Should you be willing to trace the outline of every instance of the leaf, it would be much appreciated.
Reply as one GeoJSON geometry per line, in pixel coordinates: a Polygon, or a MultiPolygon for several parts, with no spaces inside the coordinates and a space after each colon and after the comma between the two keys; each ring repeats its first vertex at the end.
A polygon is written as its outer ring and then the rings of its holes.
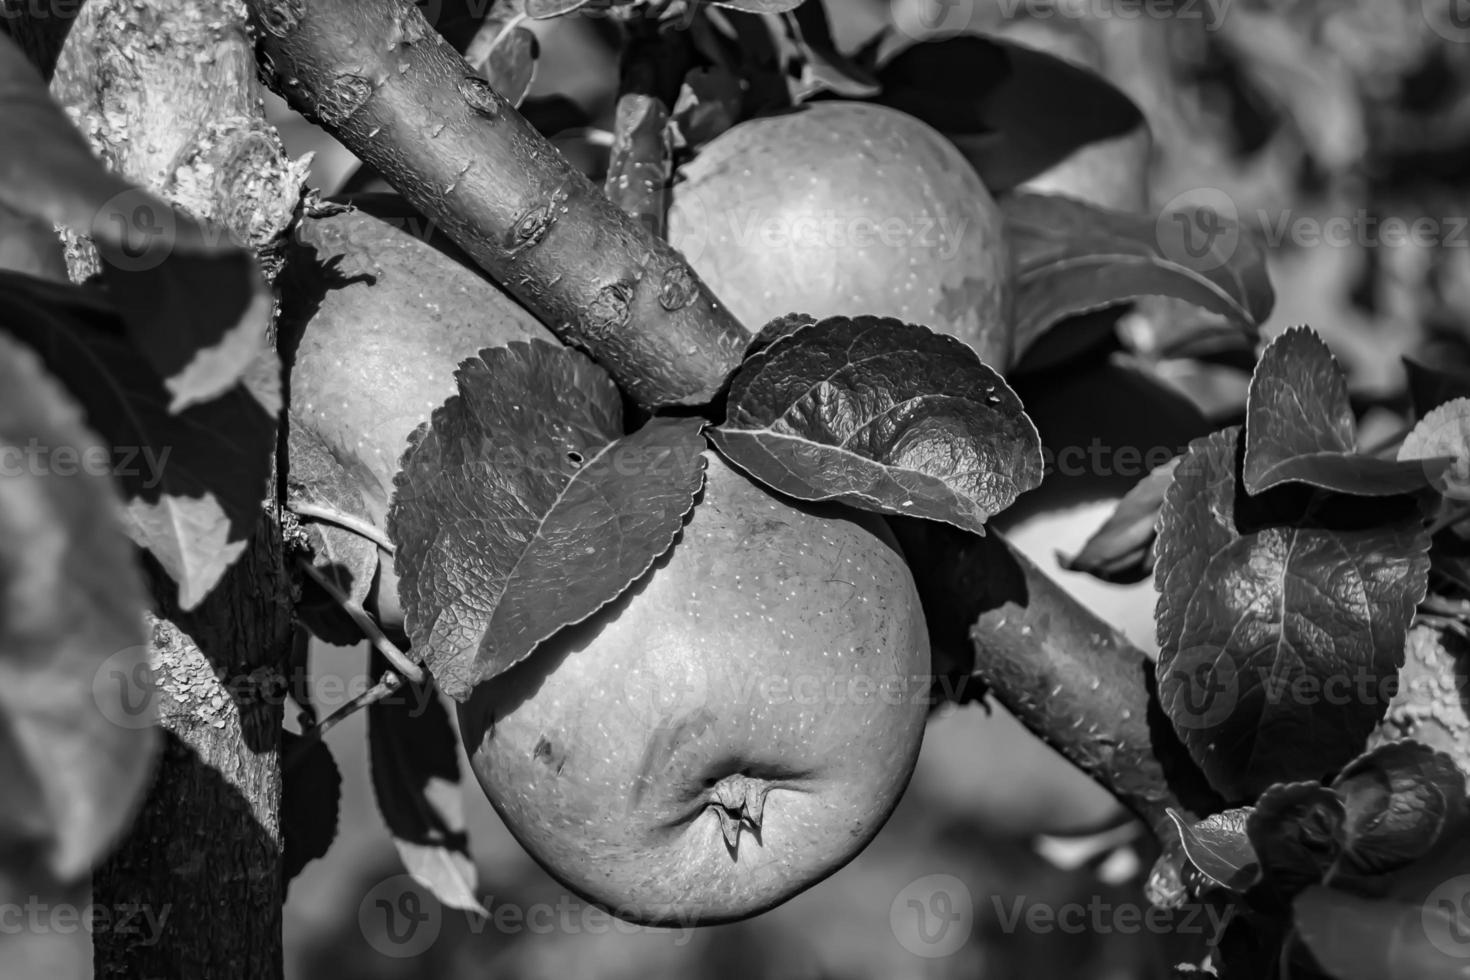
{"type": "Polygon", "coordinates": [[[718,65],[697,67],[687,71],[671,112],[671,127],[676,147],[700,148],[739,122],[743,97],[739,78],[727,68],[718,65]]]}
{"type": "Polygon", "coordinates": [[[503,98],[514,107],[519,108],[534,80],[539,52],[539,43],[534,33],[524,27],[513,26],[499,33],[493,40],[481,61],[469,59],[471,63],[503,98]]]}
{"type": "MultiPolygon", "coordinates": [[[[320,435],[293,414],[289,426],[287,500],[293,510],[306,505],[333,511],[371,523],[358,481],[336,458],[320,435]]],[[[360,605],[367,600],[380,559],[378,546],[360,534],[324,521],[303,519],[299,522],[312,548],[312,564],[354,601],[360,605]]],[[[360,630],[333,599],[312,580],[306,579],[295,613],[316,636],[335,645],[353,645],[363,638],[360,630]]]]}
{"type": "Polygon", "coordinates": [[[282,729],[280,746],[282,757],[290,762],[283,767],[280,807],[280,821],[283,844],[283,877],[288,882],[298,876],[308,862],[325,856],[337,835],[341,800],[341,773],[327,745],[319,737],[308,742],[302,735],[282,729]]]}
{"type": "Polygon", "coordinates": [[[713,5],[756,14],[780,14],[794,9],[801,5],[806,0],[712,0],[713,5]]]}
{"type": "Polygon", "coordinates": [[[1156,614],[1161,649],[1157,669],[1160,702],[1182,740],[1214,786],[1229,800],[1248,800],[1273,783],[1318,776],[1353,759],[1385,711],[1390,687],[1403,661],[1406,630],[1426,589],[1428,539],[1418,507],[1374,502],[1370,520],[1351,523],[1315,497],[1286,508],[1278,490],[1269,499],[1237,496],[1240,428],[1236,427],[1194,442],[1177,469],[1160,515],[1156,582],[1161,594],[1156,614]]]}
{"type": "Polygon", "coordinates": [[[1447,402],[1470,397],[1470,370],[1457,366],[1444,367],[1427,365],[1416,359],[1406,356],[1402,360],[1406,373],[1408,389],[1416,418],[1423,418],[1434,409],[1447,402]]]}
{"type": "Polygon", "coordinates": [[[186,610],[196,607],[243,552],[260,516],[275,453],[275,418],[280,406],[280,368],[273,352],[263,353],[251,375],[220,397],[174,413],[171,396],[153,369],[127,339],[116,315],[85,290],[0,272],[0,330],[6,330],[38,351],[46,365],[79,398],[89,424],[112,449],[110,468],[127,502],[124,526],[137,545],[148,549],[179,586],[179,604],[186,610]]]}
{"type": "Polygon", "coordinates": [[[587,5],[592,0],[525,0],[525,11],[528,17],[535,19],[545,19],[561,16],[577,10],[587,5]]]}
{"type": "MultiPolygon", "coordinates": [[[[408,874],[446,906],[487,914],[474,893],[478,884],[478,872],[471,857],[462,796],[458,744],[446,710],[429,684],[406,682],[396,692],[369,704],[366,708],[370,773],[378,807],[408,874]]],[[[386,660],[374,649],[370,650],[369,677],[380,678],[391,669],[386,660]]]]}
{"type": "Polygon", "coordinates": [[[1359,757],[1343,769],[1332,785],[1345,806],[1345,863],[1356,873],[1370,875],[1390,873],[1426,855],[1438,843],[1447,826],[1459,826],[1467,816],[1465,776],[1450,757],[1416,741],[1401,741],[1384,744],[1359,757]]]}
{"type": "Polygon", "coordinates": [[[1302,890],[1293,903],[1296,932],[1321,966],[1338,980],[1464,980],[1469,950],[1465,940],[1466,916],[1462,908],[1450,904],[1426,905],[1368,899],[1327,887],[1315,886],[1302,890]]]}
{"type": "Polygon", "coordinates": [[[1000,200],[1014,265],[1014,351],[1017,359],[1053,326],[1071,317],[1149,295],[1176,297],[1223,316],[1253,332],[1269,314],[1275,302],[1263,251],[1235,224],[1211,212],[1196,210],[1153,218],[1108,211],[1067,196],[1017,192],[1000,200]],[[1208,227],[1203,246],[1198,240],[1197,227],[1208,227]]]}
{"type": "Polygon", "coordinates": [[[11,40],[0,35],[0,117],[5,118],[7,154],[0,154],[0,203],[26,217],[56,223],[91,236],[102,260],[102,275],[132,342],[163,380],[171,413],[224,394],[248,376],[265,345],[274,300],[249,251],[228,241],[222,231],[201,225],[155,196],[122,180],[102,165],[50,95],[44,81],[11,40]]]}
{"type": "MultiPolygon", "coordinates": [[[[870,511],[942,521],[983,535],[985,521],[1041,482],[1042,466],[1039,436],[1011,388],[962,341],[893,319],[831,317],[789,332],[745,359],[730,385],[726,423],[711,433],[711,440],[730,461],[776,490],[802,500],[836,500],[870,511]]],[[[790,322],[784,319],[766,328],[781,333],[790,322]]]]}
{"type": "Polygon", "coordinates": [[[395,483],[396,492],[388,520],[407,631],[446,694],[463,701],[475,684],[495,676],[528,655],[536,644],[564,626],[581,621],[618,596],[670,547],[703,481],[701,419],[655,418],[631,436],[622,436],[621,398],[611,380],[583,354],[539,341],[483,350],[455,373],[460,394],[435,411],[430,427],[420,429],[395,483]]]}
{"type": "Polygon", "coordinates": [[[1000,194],[1051,168],[1084,145],[1129,133],[1142,124],[1142,114],[1127,96],[1095,73],[1023,44],[995,38],[964,35],[917,43],[883,59],[877,76],[883,91],[873,100],[913,115],[951,138],[968,158],[992,194],[1000,194]]]}
{"type": "Polygon", "coordinates": [[[126,829],[149,783],[158,742],[152,719],[145,614],[148,600],[132,549],[117,520],[121,505],[107,473],[108,449],[82,425],[78,405],[44,369],[34,353],[0,333],[0,780],[6,788],[0,798],[0,886],[9,873],[41,869],[46,877],[67,882],[81,880],[126,829]]]}
{"type": "Polygon", "coordinates": [[[1442,404],[1419,421],[1401,446],[1397,458],[1401,461],[1417,461],[1421,463],[1436,489],[1448,499],[1458,501],[1470,500],[1470,399],[1461,398],[1442,404]]]}
{"type": "Polygon", "coordinates": [[[1247,808],[1227,810],[1190,825],[1172,808],[1166,811],[1179,834],[1186,855],[1195,868],[1217,886],[1241,893],[1249,889],[1259,877],[1260,869],[1246,831],[1246,821],[1251,811],[1247,808]]]}
{"type": "Polygon", "coordinates": [[[824,92],[831,92],[844,98],[861,99],[877,95],[882,90],[875,77],[865,68],[841,54],[836,47],[821,0],[799,3],[789,12],[781,15],[784,35],[800,68],[801,85],[795,101],[799,102],[824,92]]]}
{"type": "Polygon", "coordinates": [[[1175,470],[1183,457],[1177,457],[1151,471],[1120,500],[1113,513],[1098,531],[1091,536],[1077,555],[1061,562],[1063,569],[1085,572],[1105,581],[1124,583],[1140,581],[1152,573],[1157,524],[1167,490],[1173,482],[1175,470]]]}
{"type": "Polygon", "coordinates": [[[1247,818],[1246,827],[1249,840],[1260,862],[1264,878],[1286,900],[1304,888],[1322,882],[1335,863],[1342,849],[1345,815],[1342,802],[1334,792],[1314,782],[1272,785],[1262,796],[1247,818]]]}
{"type": "Polygon", "coordinates": [[[1326,344],[1308,327],[1289,328],[1266,348],[1253,374],[1248,401],[1243,475],[1246,489],[1254,495],[1287,482],[1299,482],[1337,492],[1367,496],[1390,496],[1424,490],[1429,484],[1425,465],[1360,455],[1356,451],[1356,424],[1348,395],[1346,379],[1326,344]]]}

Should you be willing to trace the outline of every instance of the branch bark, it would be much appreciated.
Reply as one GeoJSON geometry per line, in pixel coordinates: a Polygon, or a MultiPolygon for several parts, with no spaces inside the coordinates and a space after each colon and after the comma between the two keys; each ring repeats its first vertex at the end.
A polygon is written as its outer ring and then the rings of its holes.
{"type": "MultiPolygon", "coordinates": [[[[125,840],[93,876],[94,901],[100,910],[145,907],[162,926],[159,935],[94,923],[94,967],[97,978],[208,977],[212,980],[271,980],[282,975],[281,909],[284,896],[278,811],[280,792],[278,749],[285,667],[289,654],[293,582],[286,569],[280,525],[281,500],[274,496],[245,555],[197,610],[185,615],[172,604],[176,587],[156,567],[150,656],[166,744],[148,799],[125,840]]],[[[82,11],[59,60],[52,93],[72,110],[99,155],[118,171],[257,250],[269,275],[276,267],[275,248],[295,212],[306,168],[289,163],[274,131],[264,118],[242,0],[93,0],[82,11]]],[[[86,245],[70,249],[71,276],[82,279],[92,266],[86,245]]]]}
{"type": "Polygon", "coordinates": [[[370,165],[566,343],[588,350],[635,400],[647,407],[703,404],[714,397],[742,354],[749,333],[720,304],[679,254],[614,205],[478,75],[407,0],[249,0],[252,22],[270,84],[370,165]]]}
{"type": "MultiPolygon", "coordinates": [[[[470,70],[443,41],[431,37],[406,0],[249,0],[271,76],[297,107],[314,114],[351,150],[380,169],[409,202],[442,226],[476,261],[568,342],[583,345],[642,402],[695,401],[720,388],[745,336],[682,260],[594,189],[510,108],[465,80],[470,70]],[[604,290],[631,283],[619,330],[589,329],[587,315],[604,308],[604,290]],[[658,304],[651,294],[667,295],[671,278],[691,284],[697,293],[685,305],[658,304]],[[556,214],[549,223],[536,218],[553,200],[556,214]]],[[[1118,796],[1157,831],[1166,808],[1209,806],[1209,794],[1150,697],[1151,661],[1010,547],[998,533],[979,539],[936,525],[896,521],[917,559],[912,563],[946,670],[982,681],[1034,731],[1118,796]]]]}
{"type": "Polygon", "coordinates": [[[622,60],[619,96],[616,107],[614,137],[604,189],[609,200],[640,222],[655,237],[663,239],[672,167],[672,147],[668,130],[672,107],[685,73],[693,63],[682,31],[661,28],[659,24],[636,20],[627,26],[627,40],[622,60]]]}

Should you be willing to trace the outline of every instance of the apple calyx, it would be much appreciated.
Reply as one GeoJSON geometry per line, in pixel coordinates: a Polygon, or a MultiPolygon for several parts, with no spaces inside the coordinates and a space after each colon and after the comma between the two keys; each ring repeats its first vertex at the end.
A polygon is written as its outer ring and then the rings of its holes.
{"type": "Polygon", "coordinates": [[[755,833],[759,834],[766,796],[771,787],[767,781],[750,777],[742,773],[735,773],[722,778],[712,788],[713,799],[709,805],[717,815],[725,841],[732,853],[736,852],[742,823],[748,824],[755,833]]]}

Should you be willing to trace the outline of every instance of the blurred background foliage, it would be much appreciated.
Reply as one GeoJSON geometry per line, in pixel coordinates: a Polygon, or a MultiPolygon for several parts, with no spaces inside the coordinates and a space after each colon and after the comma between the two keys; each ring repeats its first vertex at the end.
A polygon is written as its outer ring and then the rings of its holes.
{"type": "MultiPolygon", "coordinates": [[[[360,714],[334,730],[327,739],[344,772],[342,827],[334,849],[292,882],[285,916],[288,977],[390,980],[748,978],[780,980],[881,980],[1044,977],[1107,980],[1167,976],[1169,939],[1121,929],[1035,930],[1007,921],[1017,907],[1145,908],[1140,879],[1153,857],[1145,842],[1060,844],[1037,834],[1095,831],[1119,820],[1110,799],[997,709],[974,704],[937,711],[910,791],[877,841],[843,871],[788,904],[751,922],[680,934],[609,926],[542,873],[511,838],[476,788],[464,794],[486,905],[571,907],[550,929],[473,927],[462,914],[445,910],[438,939],[416,958],[388,957],[373,930],[382,918],[358,914],[375,887],[402,870],[374,808],[360,714]],[[973,899],[974,924],[967,943],[952,956],[925,960],[904,948],[889,920],[896,898],[914,880],[942,872],[963,880],[973,899]]],[[[1392,436],[1409,417],[1402,355],[1445,366],[1470,365],[1470,200],[1470,17],[1455,18],[1457,0],[1179,0],[1171,6],[1161,0],[1057,0],[1057,6],[1096,40],[1104,72],[1139,104],[1152,130],[1151,210],[1191,200],[1231,210],[1270,245],[1278,305],[1265,335],[1308,322],[1328,339],[1349,373],[1364,445],[1392,436]],[[1427,241],[1393,241],[1376,231],[1389,218],[1429,220],[1427,241]]],[[[563,95],[583,111],[589,126],[556,137],[568,155],[594,175],[603,162],[616,92],[618,34],[606,18],[575,15],[531,24],[542,49],[532,96],[563,95]]],[[[825,0],[839,47],[853,51],[887,23],[913,34],[1006,31],[1048,9],[1035,0],[825,0]]],[[[1249,367],[1229,359],[1170,357],[1165,329],[1202,314],[1162,304],[1128,322],[1127,346],[1225,424],[1241,411],[1249,367]]],[[[314,150],[313,183],[327,193],[336,190],[356,165],[350,154],[278,103],[271,109],[294,154],[314,150]]],[[[366,685],[366,651],[321,646],[312,669],[324,713],[366,685]]]]}

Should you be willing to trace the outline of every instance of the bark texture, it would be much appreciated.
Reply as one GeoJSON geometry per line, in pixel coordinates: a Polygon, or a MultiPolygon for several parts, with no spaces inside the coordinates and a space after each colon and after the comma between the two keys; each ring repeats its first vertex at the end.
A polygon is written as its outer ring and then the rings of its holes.
{"type": "Polygon", "coordinates": [[[679,254],[611,202],[474,71],[445,39],[433,32],[410,0],[249,0],[264,69],[276,89],[377,171],[563,341],[589,351],[634,399],[646,407],[703,404],[713,399],[742,355],[749,334],[716,299],[679,254]]]}
{"type": "MultiPolygon", "coordinates": [[[[151,657],[165,747],[147,802],[126,839],[93,877],[94,901],[101,907],[146,906],[165,924],[157,936],[94,924],[94,965],[97,978],[165,977],[258,980],[281,976],[281,909],[284,896],[278,811],[281,782],[277,755],[284,667],[290,650],[292,581],[285,568],[278,499],[273,496],[248,550],[199,609],[183,615],[172,602],[176,586],[152,566],[158,615],[152,620],[151,657]]],[[[109,166],[257,251],[268,274],[276,272],[279,243],[296,210],[305,168],[288,162],[274,130],[265,122],[242,0],[91,0],[82,11],[58,62],[53,92],[109,166]]],[[[93,267],[86,242],[72,241],[67,251],[73,279],[84,278],[93,267]]]]}

